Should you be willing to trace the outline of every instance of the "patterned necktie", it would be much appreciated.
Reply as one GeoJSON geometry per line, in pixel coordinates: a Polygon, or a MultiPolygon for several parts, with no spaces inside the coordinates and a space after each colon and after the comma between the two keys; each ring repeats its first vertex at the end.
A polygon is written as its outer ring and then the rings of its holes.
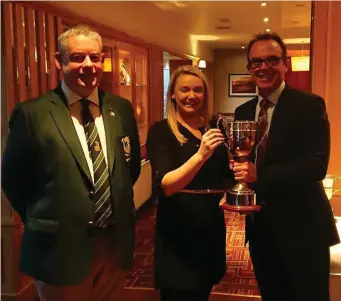
{"type": "Polygon", "coordinates": [[[92,160],[93,164],[94,186],[94,198],[93,196],[95,217],[94,222],[95,226],[104,227],[113,222],[112,208],[110,198],[110,187],[109,174],[103,151],[98,133],[93,116],[92,115],[89,108],[89,100],[85,99],[81,99],[83,124],[88,146],[90,156],[92,160]]]}
{"type": "Polygon", "coordinates": [[[260,110],[258,118],[259,126],[259,143],[260,143],[257,148],[257,156],[256,163],[257,167],[261,166],[261,165],[263,161],[266,148],[267,141],[268,135],[267,136],[268,124],[268,109],[270,106],[270,101],[266,99],[262,99],[260,103],[260,110]]]}

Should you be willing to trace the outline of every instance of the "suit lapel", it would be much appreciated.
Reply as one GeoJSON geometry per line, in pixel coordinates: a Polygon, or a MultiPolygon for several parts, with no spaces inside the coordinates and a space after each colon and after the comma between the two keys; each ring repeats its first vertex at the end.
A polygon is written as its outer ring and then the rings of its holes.
{"type": "Polygon", "coordinates": [[[70,115],[68,108],[66,104],[67,102],[65,96],[62,91],[61,87],[59,85],[52,93],[51,104],[52,104],[50,112],[54,121],[60,132],[64,140],[68,146],[78,164],[88,178],[90,182],[92,182],[89,168],[82,148],[77,134],[70,115]]]}
{"type": "Polygon", "coordinates": [[[236,113],[235,120],[246,120],[255,121],[256,115],[256,108],[258,101],[258,96],[254,98],[242,105],[243,106],[243,110],[237,110],[236,113]]]}
{"type": "Polygon", "coordinates": [[[247,110],[247,115],[245,119],[248,120],[256,120],[256,107],[258,103],[258,96],[257,96],[251,100],[249,104],[250,108],[250,109],[247,110]]]}
{"type": "Polygon", "coordinates": [[[118,121],[119,119],[118,109],[114,101],[110,101],[110,97],[103,91],[99,89],[99,97],[100,105],[102,112],[104,126],[105,130],[107,147],[108,160],[109,172],[111,173],[113,168],[115,155],[117,136],[118,121]]]}

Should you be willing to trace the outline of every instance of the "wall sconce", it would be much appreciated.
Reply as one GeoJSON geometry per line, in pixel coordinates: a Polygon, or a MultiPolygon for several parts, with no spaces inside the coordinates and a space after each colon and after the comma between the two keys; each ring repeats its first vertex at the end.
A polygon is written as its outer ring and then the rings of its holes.
{"type": "Polygon", "coordinates": [[[322,182],[323,182],[323,186],[327,196],[329,200],[333,197],[332,196],[340,192],[341,192],[341,188],[334,190],[334,182],[341,179],[341,177],[338,177],[330,175],[326,175],[326,176],[322,182]]]}
{"type": "Polygon", "coordinates": [[[206,67],[206,61],[204,60],[199,60],[198,66],[199,70],[205,69],[206,67]]]}
{"type": "Polygon", "coordinates": [[[304,48],[303,40],[302,42],[302,51],[301,56],[293,57],[291,57],[291,68],[293,72],[298,71],[309,71],[310,69],[310,56],[303,56],[304,51],[303,46],[304,48]]]}
{"type": "Polygon", "coordinates": [[[104,59],[104,65],[103,72],[112,72],[112,65],[111,58],[108,58],[108,57],[104,59]]]}
{"type": "Polygon", "coordinates": [[[293,72],[298,71],[309,71],[310,69],[310,56],[301,56],[299,57],[291,57],[291,64],[292,70],[293,72]]]}

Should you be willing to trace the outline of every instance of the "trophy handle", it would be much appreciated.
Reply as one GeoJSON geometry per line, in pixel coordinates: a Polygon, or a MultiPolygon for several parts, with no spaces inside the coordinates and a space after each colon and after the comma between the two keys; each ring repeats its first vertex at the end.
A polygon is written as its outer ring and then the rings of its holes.
{"type": "Polygon", "coordinates": [[[265,122],[265,127],[264,134],[261,138],[260,136],[255,147],[255,150],[257,150],[259,146],[263,141],[268,134],[268,132],[269,126],[267,121],[266,116],[262,116],[262,118],[261,116],[259,121],[258,119],[258,128],[259,128],[261,123],[265,122]]]}
{"type": "Polygon", "coordinates": [[[228,121],[226,117],[224,116],[219,116],[218,120],[217,121],[217,129],[221,129],[220,130],[222,133],[224,137],[224,144],[227,149],[229,153],[231,152],[229,142],[229,138],[227,136],[226,131],[223,125],[221,125],[222,122],[227,120],[228,121]]]}

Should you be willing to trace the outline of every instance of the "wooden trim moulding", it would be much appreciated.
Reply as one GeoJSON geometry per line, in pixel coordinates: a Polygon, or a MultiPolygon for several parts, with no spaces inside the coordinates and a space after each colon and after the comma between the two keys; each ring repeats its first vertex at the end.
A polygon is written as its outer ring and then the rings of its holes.
{"type": "MultiPolygon", "coordinates": [[[[6,75],[5,79],[7,103],[7,117],[10,115],[15,106],[15,99],[14,94],[15,96],[14,69],[14,61],[12,49],[13,45],[13,41],[11,35],[11,30],[10,26],[2,26],[2,34],[5,39],[6,43],[2,43],[2,50],[4,50],[4,55],[2,58],[6,59],[7,64],[4,64],[6,75]]],[[[2,6],[2,12],[3,21],[2,25],[5,24],[11,24],[12,22],[10,17],[10,13],[11,7],[9,3],[4,3],[3,1],[2,6]]]]}
{"type": "Polygon", "coordinates": [[[194,61],[198,59],[198,57],[180,52],[170,49],[163,47],[155,43],[152,43],[149,45],[161,48],[164,51],[162,52],[166,52],[173,56],[176,56],[184,59],[188,59],[194,61]]]}
{"type": "Polygon", "coordinates": [[[19,1],[14,3],[20,3],[21,5],[31,7],[31,8],[43,11],[47,13],[55,15],[62,18],[64,24],[71,25],[83,23],[96,28],[103,37],[112,38],[147,48],[148,48],[149,44],[145,42],[140,38],[131,36],[115,28],[110,27],[98,22],[94,21],[90,19],[73,13],[61,8],[54,6],[53,4],[37,2],[34,1],[32,2],[19,1]]]}
{"type": "Polygon", "coordinates": [[[140,38],[141,37],[132,36],[118,29],[110,27],[98,22],[94,21],[90,19],[73,13],[66,10],[47,3],[19,1],[15,3],[21,3],[22,5],[31,7],[35,9],[39,9],[51,14],[57,15],[59,17],[63,18],[63,23],[67,25],[73,25],[78,23],[82,23],[87,24],[94,27],[99,30],[100,34],[104,37],[111,38],[118,40],[147,48],[150,46],[155,46],[163,49],[164,52],[167,52],[172,55],[187,59],[194,60],[198,58],[193,55],[186,54],[175,50],[169,49],[152,42],[147,42],[140,38]]]}

